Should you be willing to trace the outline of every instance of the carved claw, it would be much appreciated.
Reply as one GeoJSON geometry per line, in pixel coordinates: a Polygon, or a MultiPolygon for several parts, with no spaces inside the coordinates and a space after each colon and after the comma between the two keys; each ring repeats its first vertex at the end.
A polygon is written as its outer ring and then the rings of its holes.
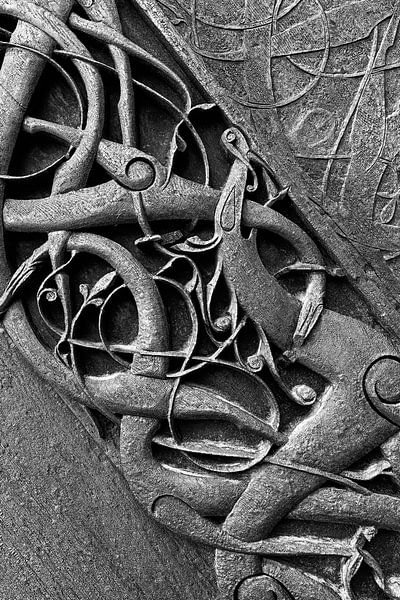
{"type": "Polygon", "coordinates": [[[287,186],[281,190],[274,196],[267,200],[267,201],[264,206],[268,206],[270,208],[274,207],[276,204],[282,200],[287,198],[289,194],[290,190],[290,186],[287,186]]]}

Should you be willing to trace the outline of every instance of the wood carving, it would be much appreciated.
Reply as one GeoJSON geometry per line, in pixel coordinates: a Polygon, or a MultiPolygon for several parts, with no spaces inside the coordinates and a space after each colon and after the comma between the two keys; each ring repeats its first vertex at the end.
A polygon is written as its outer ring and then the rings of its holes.
{"type": "MultiPolygon", "coordinates": [[[[400,270],[398,135],[399,3],[394,1],[278,0],[231,2],[171,0],[54,0],[50,2],[1,0],[0,139],[0,174],[3,202],[0,310],[7,335],[38,374],[86,424],[88,435],[95,437],[118,473],[117,495],[128,484],[137,501],[176,540],[189,539],[205,555],[215,552],[215,572],[220,600],[356,600],[400,598],[400,572],[396,564],[400,527],[400,270]]],[[[175,598],[195,597],[195,592],[177,586],[175,598]]],[[[125,598],[123,590],[114,588],[105,597],[125,598]]]]}

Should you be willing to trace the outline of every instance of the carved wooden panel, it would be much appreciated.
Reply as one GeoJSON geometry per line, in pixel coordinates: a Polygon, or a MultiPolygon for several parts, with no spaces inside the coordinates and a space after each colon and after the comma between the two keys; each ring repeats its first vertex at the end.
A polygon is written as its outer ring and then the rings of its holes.
{"type": "Polygon", "coordinates": [[[398,115],[399,7],[394,1],[276,0],[272,1],[154,0],[1,0],[0,137],[0,175],[3,210],[0,273],[2,428],[1,570],[0,595],[5,598],[92,598],[264,600],[361,600],[399,598],[400,363],[398,115]]]}

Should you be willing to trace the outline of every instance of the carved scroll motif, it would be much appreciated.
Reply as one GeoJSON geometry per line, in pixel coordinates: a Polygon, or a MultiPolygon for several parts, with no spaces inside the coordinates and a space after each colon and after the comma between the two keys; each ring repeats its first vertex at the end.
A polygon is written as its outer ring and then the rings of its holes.
{"type": "Polygon", "coordinates": [[[399,599],[400,575],[393,564],[380,558],[385,531],[400,532],[399,475],[399,330],[389,311],[397,312],[390,284],[397,272],[382,265],[398,258],[397,105],[388,91],[396,64],[398,9],[392,2],[274,2],[260,8],[248,1],[239,20],[224,3],[162,3],[165,11],[188,38],[180,40],[157,6],[147,0],[124,4],[120,17],[115,0],[41,3],[7,0],[1,2],[3,61],[0,72],[0,143],[4,238],[0,308],[7,332],[40,375],[71,403],[81,404],[103,429],[103,441],[140,502],[163,526],[216,550],[216,571],[222,599],[361,599],[354,583],[361,568],[370,571],[373,593],[399,599]],[[346,286],[345,275],[368,303],[349,317],[332,300],[333,286],[346,286]],[[148,47],[129,24],[144,16],[160,31],[148,47]],[[336,107],[323,105],[323,87],[343,86],[342,100],[336,107]],[[225,104],[222,91],[197,55],[209,63],[231,98],[225,104]],[[316,183],[309,197],[296,158],[316,183]],[[292,207],[296,205],[306,225],[298,224],[292,207]],[[357,271],[369,263],[373,274],[357,271]],[[349,65],[343,69],[344,47],[349,65]]]}

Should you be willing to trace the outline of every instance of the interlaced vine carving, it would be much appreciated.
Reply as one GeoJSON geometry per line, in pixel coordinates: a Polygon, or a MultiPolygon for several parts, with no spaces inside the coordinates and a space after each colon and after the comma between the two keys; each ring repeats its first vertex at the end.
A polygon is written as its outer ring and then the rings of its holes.
{"type": "MultiPolygon", "coordinates": [[[[384,475],[399,484],[392,456],[398,455],[400,414],[398,408],[399,359],[396,344],[384,331],[325,307],[326,277],[344,276],[342,265],[330,265],[307,230],[284,215],[295,198],[289,181],[281,181],[268,159],[257,152],[251,136],[227,116],[211,95],[196,95],[191,80],[124,35],[115,0],[55,2],[52,11],[26,0],[3,0],[0,13],[19,22],[13,31],[7,20],[1,30],[4,58],[0,74],[0,87],[11,101],[2,111],[4,126],[0,132],[1,176],[5,193],[2,224],[8,235],[32,236],[34,249],[14,267],[0,300],[5,328],[37,371],[71,401],[80,403],[116,425],[120,441],[118,462],[134,494],[159,522],[176,532],[216,549],[216,564],[221,594],[225,598],[297,598],[296,588],[309,597],[355,599],[352,581],[363,563],[369,568],[379,589],[396,599],[397,574],[385,572],[368,545],[380,529],[399,530],[399,496],[375,492],[372,481],[384,475]],[[75,103],[78,125],[29,115],[30,101],[45,65],[59,74],[75,103]],[[9,167],[16,136],[22,132],[29,137],[61,143],[66,150],[31,173],[13,174],[9,167]],[[314,575],[290,559],[311,556],[338,556],[341,571],[338,581],[314,575]],[[355,524],[351,535],[305,534],[286,523],[302,521],[355,524]],[[119,93],[114,116],[119,132],[107,139],[106,94],[110,76],[119,93]],[[156,107],[148,116],[160,151],[150,152],[139,113],[145,101],[156,107]],[[49,193],[18,196],[19,186],[34,185],[43,176],[51,180],[49,193]],[[264,242],[274,243],[276,262],[265,260],[264,242]],[[299,365],[300,378],[292,382],[287,372],[299,365]],[[366,456],[377,447],[383,447],[383,455],[366,456]],[[211,134],[204,125],[218,120],[211,134]],[[157,139],[159,120],[167,124],[157,139]]],[[[306,95],[325,73],[329,52],[328,24],[324,18],[325,45],[306,95]]],[[[295,7],[276,7],[272,22],[278,20],[295,7]]],[[[239,98],[248,108],[260,104],[239,98]]],[[[261,108],[277,108],[278,102],[261,108]]]]}

